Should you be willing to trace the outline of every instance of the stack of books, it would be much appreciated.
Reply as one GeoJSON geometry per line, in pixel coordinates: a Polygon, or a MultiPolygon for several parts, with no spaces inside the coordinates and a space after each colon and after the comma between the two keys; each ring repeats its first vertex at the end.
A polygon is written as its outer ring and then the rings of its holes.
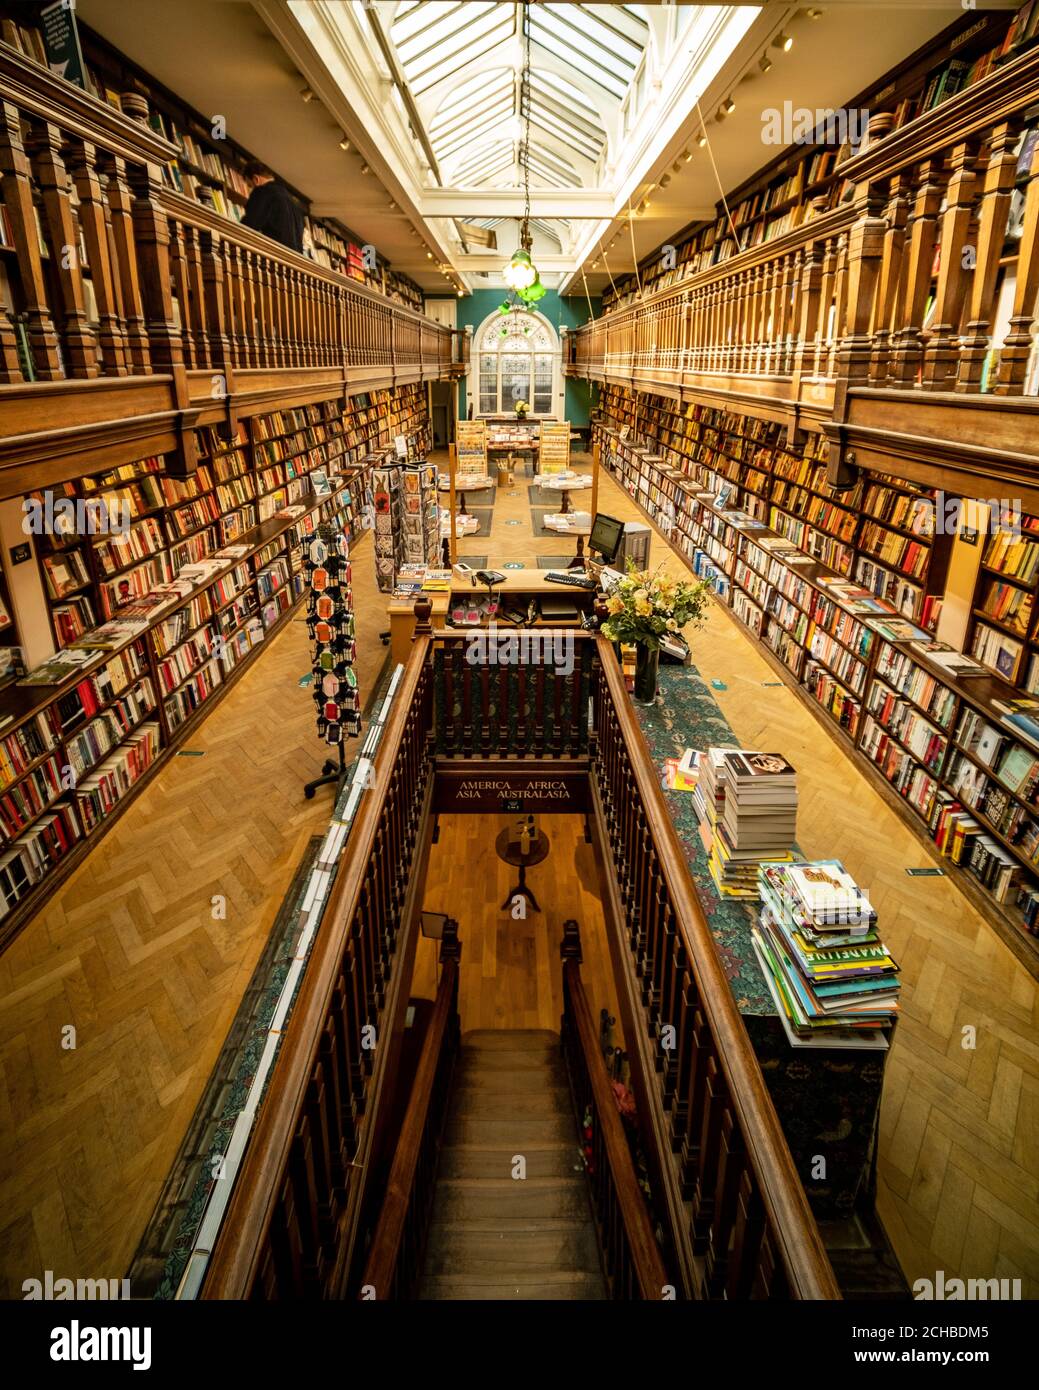
{"type": "Polygon", "coordinates": [[[796,835],[797,787],[795,770],[781,755],[743,750],[708,750],[723,753],[719,763],[708,757],[705,763],[714,769],[713,804],[707,803],[708,815],[714,814],[708,865],[719,892],[725,897],[758,898],[758,867],[763,860],[789,862],[796,835]]]}
{"type": "Polygon", "coordinates": [[[866,892],[859,887],[837,859],[798,864],[762,863],[759,884],[762,906],[758,924],[752,931],[754,950],[792,1046],[887,1049],[889,1032],[897,1018],[900,984],[897,966],[877,933],[877,917],[866,892]]]}

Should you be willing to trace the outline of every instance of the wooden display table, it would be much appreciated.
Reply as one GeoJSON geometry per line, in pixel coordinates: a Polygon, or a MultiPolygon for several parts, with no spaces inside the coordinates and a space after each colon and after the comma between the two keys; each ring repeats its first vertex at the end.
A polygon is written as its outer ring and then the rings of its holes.
{"type": "MultiPolygon", "coordinates": [[[[547,572],[534,568],[525,569],[505,571],[505,579],[495,587],[494,593],[514,598],[520,603],[546,594],[565,595],[572,598],[580,613],[591,609],[595,596],[593,591],[548,580],[547,572]]],[[[392,661],[406,665],[410,653],[415,624],[414,605],[417,596],[390,599],[387,609],[390,621],[392,661]]],[[[487,588],[479,583],[475,588],[464,577],[454,573],[451,592],[428,593],[422,596],[431,600],[433,628],[443,628],[450,609],[462,599],[475,603],[487,597],[487,588]]],[[[565,625],[557,622],[550,626],[559,627],[565,625]]],[[[462,633],[463,628],[451,629],[462,633]]]]}
{"type": "MultiPolygon", "coordinates": [[[[465,475],[455,477],[455,493],[461,495],[461,501],[458,511],[458,516],[466,516],[470,515],[467,509],[466,500],[466,494],[471,491],[481,491],[495,487],[495,481],[491,476],[465,475]]],[[[441,472],[438,476],[438,491],[450,491],[450,476],[441,472]]]]}
{"type": "Polygon", "coordinates": [[[539,831],[536,839],[532,840],[525,855],[521,852],[521,846],[517,843],[510,843],[508,826],[499,832],[495,843],[496,853],[505,863],[518,868],[519,872],[518,886],[510,890],[501,906],[503,911],[509,907],[517,896],[525,898],[534,911],[540,912],[540,908],[533,893],[526,884],[525,875],[526,868],[537,865],[545,860],[549,854],[550,844],[549,837],[543,831],[539,831]]]}
{"type": "Polygon", "coordinates": [[[535,474],[534,483],[544,489],[558,492],[562,495],[561,514],[566,515],[571,511],[570,492],[592,488],[592,480],[589,475],[572,473],[554,474],[535,474]]]}

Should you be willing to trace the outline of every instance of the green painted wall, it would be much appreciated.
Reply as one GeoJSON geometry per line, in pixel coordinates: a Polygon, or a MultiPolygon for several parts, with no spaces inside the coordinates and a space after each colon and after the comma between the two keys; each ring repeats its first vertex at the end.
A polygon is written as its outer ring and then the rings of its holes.
{"type": "MultiPolygon", "coordinates": [[[[560,297],[555,290],[549,289],[536,308],[558,331],[564,325],[569,331],[586,322],[590,318],[588,300],[583,296],[560,297]]],[[[488,315],[496,311],[508,294],[504,288],[477,290],[463,299],[455,299],[457,328],[472,325],[475,332],[488,315]]],[[[576,427],[587,427],[597,396],[597,389],[587,381],[566,378],[565,383],[565,407],[567,419],[576,427]]],[[[464,377],[459,384],[459,416],[464,419],[468,410],[469,380],[464,377]]],[[[593,296],[591,300],[592,317],[601,312],[601,298],[593,296]]]]}

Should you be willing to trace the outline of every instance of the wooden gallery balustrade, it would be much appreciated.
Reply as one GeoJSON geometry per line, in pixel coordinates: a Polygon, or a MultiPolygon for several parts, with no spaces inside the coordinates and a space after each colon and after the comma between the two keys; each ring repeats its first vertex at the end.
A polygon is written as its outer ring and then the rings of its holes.
{"type": "Polygon", "coordinates": [[[367,1281],[382,1298],[413,1289],[443,1114],[453,1042],[456,954],[448,951],[435,1013],[436,1037],[420,1065],[424,1079],[401,1139],[386,1132],[395,1062],[421,912],[433,788],[478,757],[502,772],[544,765],[581,770],[604,883],[604,903],[615,966],[628,980],[621,993],[640,1001],[625,1022],[642,1131],[655,1177],[655,1205],[667,1228],[662,1251],[647,1246],[646,1226],[630,1209],[630,1188],[597,1066],[602,1064],[579,978],[573,934],[564,942],[565,1036],[574,1093],[593,1100],[601,1121],[600,1154],[609,1165],[592,1190],[614,1296],[655,1297],[669,1283],[681,1298],[839,1298],[823,1246],[685,865],[611,647],[604,639],[583,635],[572,673],[542,680],[532,663],[458,669],[468,636],[423,631],[422,615],[396,707],[377,756],[375,782],[351,837],[202,1288],[204,1298],[350,1297],[367,1281]],[[379,1197],[390,1185],[392,1202],[379,1229],[379,1197]],[[617,1215],[622,1191],[628,1216],[617,1215]]]}
{"type": "Polygon", "coordinates": [[[763,415],[790,426],[821,425],[831,442],[830,477],[836,481],[853,461],[969,496],[993,496],[991,482],[1017,481],[1034,498],[1039,457],[1035,427],[1039,403],[1025,394],[1039,276],[1039,145],[1019,180],[1017,147],[1039,97],[1039,51],[1033,49],[894,132],[888,114],[872,113],[866,146],[838,168],[855,190],[847,203],[809,218],[802,226],[581,327],[570,335],[570,374],[763,415]],[[1001,277],[1008,267],[1017,269],[1009,324],[994,334],[1001,277]],[[1020,228],[1009,228],[1015,181],[1024,196],[1020,228]],[[1008,229],[1019,250],[1005,256],[1008,229]]]}
{"type": "Polygon", "coordinates": [[[23,328],[32,370],[27,371],[10,314],[0,307],[0,433],[5,494],[41,484],[28,465],[46,459],[49,482],[89,472],[91,444],[103,441],[107,465],[157,452],[171,453],[191,469],[190,428],[272,408],[403,383],[444,378],[464,370],[465,337],[165,187],[160,171],[179,151],[149,127],[144,99],[127,93],[122,114],[0,44],[0,189],[17,258],[11,278],[20,332],[23,328]],[[89,279],[97,320],[88,319],[85,279],[89,279]]]}

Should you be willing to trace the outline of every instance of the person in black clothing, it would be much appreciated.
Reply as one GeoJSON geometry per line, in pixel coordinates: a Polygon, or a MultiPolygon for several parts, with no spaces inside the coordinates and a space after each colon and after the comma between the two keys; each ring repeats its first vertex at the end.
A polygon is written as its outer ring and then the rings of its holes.
{"type": "Polygon", "coordinates": [[[245,171],[253,183],[247,203],[242,225],[258,231],[298,252],[303,250],[304,214],[286,188],[262,165],[253,163],[245,171]]]}

